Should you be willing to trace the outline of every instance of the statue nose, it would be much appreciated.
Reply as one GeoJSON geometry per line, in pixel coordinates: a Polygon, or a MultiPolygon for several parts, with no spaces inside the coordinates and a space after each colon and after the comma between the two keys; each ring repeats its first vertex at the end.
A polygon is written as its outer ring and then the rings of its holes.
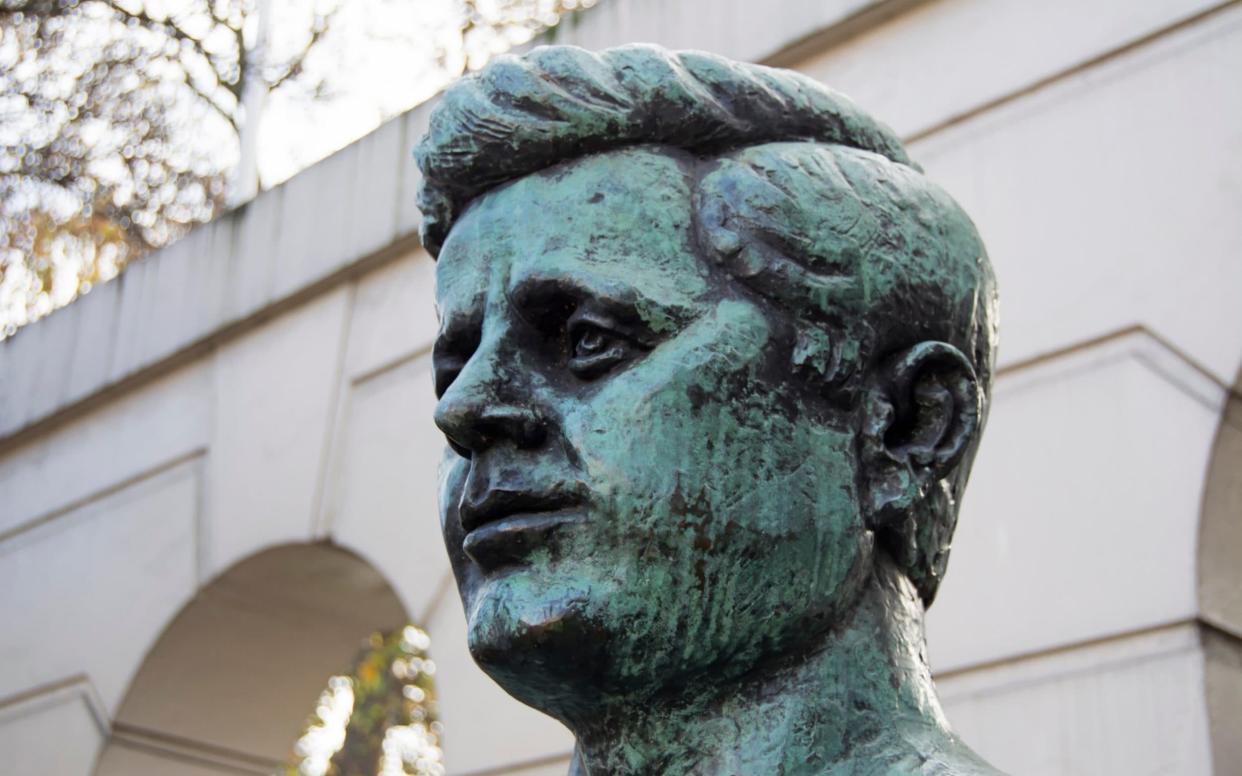
{"type": "Polygon", "coordinates": [[[436,407],[434,419],[452,447],[464,457],[481,452],[498,443],[509,442],[521,448],[534,448],[543,444],[547,436],[547,422],[524,387],[529,383],[515,376],[512,369],[498,369],[495,357],[477,351],[445,392],[436,407]]]}
{"type": "Polygon", "coordinates": [[[537,448],[546,440],[546,425],[537,414],[527,408],[505,405],[491,405],[461,408],[451,407],[443,412],[437,410],[436,422],[454,449],[465,457],[481,452],[500,442],[510,442],[521,448],[537,448]]]}

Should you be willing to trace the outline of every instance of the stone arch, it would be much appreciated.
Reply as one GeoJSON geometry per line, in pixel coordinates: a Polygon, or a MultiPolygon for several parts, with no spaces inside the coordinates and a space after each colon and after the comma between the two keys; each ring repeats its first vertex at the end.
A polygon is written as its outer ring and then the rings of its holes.
{"type": "Polygon", "coordinates": [[[1207,626],[1202,629],[1205,691],[1213,764],[1216,773],[1231,773],[1242,766],[1242,739],[1237,736],[1238,725],[1242,723],[1242,563],[1238,563],[1242,555],[1242,374],[1241,370],[1226,395],[1204,483],[1197,564],[1197,588],[1200,617],[1207,626]]]}
{"type": "Polygon", "coordinates": [[[330,676],[345,671],[370,633],[398,628],[409,621],[408,614],[389,582],[364,559],[331,543],[285,545],[263,550],[234,564],[202,589],[178,613],[146,655],[116,713],[111,737],[96,763],[95,776],[201,776],[244,773],[269,774],[285,760],[330,676]]]}

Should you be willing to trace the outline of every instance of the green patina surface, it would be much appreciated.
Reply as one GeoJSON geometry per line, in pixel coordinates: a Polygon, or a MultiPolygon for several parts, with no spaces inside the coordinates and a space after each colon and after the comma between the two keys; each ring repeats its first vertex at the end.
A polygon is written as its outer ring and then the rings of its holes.
{"type": "Polygon", "coordinates": [[[957,506],[986,409],[995,329],[992,275],[974,227],[956,205],[909,164],[896,141],[851,104],[804,79],[711,57],[637,47],[598,55],[560,47],[502,60],[449,92],[420,151],[438,261],[437,422],[450,441],[441,472],[441,521],[467,615],[470,650],[481,666],[511,695],[563,721],[579,739],[573,771],[593,774],[994,774],[956,738],[940,710],[926,661],[921,617],[944,572],[957,506]]]}

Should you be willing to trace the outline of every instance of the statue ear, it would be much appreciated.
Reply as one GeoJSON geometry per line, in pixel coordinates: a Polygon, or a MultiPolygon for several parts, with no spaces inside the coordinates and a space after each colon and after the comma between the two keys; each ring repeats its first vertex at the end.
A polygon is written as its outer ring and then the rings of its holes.
{"type": "Polygon", "coordinates": [[[962,458],[979,429],[980,399],[975,371],[969,360],[956,348],[944,342],[929,341],[918,344],[894,356],[875,373],[868,385],[862,431],[862,455],[873,527],[878,528],[900,520],[926,498],[929,489],[948,475],[962,458]]]}

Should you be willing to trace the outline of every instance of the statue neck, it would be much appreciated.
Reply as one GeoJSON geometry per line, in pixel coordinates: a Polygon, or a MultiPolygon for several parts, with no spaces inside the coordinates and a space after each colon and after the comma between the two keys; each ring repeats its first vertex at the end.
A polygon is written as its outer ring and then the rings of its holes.
{"type": "Polygon", "coordinates": [[[924,654],[923,606],[907,579],[884,558],[877,558],[876,569],[851,618],[806,652],[751,671],[751,679],[722,693],[719,687],[703,687],[700,692],[670,700],[648,700],[604,710],[600,717],[574,726],[579,739],[572,773],[584,776],[666,773],[692,774],[781,773],[788,775],[871,772],[858,766],[871,762],[885,773],[901,772],[903,763],[909,761],[913,773],[928,755],[952,758],[956,744],[940,709],[924,654]]]}

